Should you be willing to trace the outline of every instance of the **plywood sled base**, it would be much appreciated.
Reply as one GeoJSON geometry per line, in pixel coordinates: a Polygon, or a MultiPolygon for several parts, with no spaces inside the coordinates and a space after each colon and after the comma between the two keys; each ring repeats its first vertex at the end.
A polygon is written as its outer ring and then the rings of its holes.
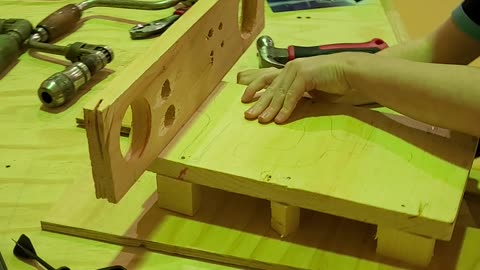
{"type": "MultiPolygon", "coordinates": [[[[376,255],[375,226],[359,222],[301,209],[302,220],[297,231],[292,235],[282,238],[270,226],[270,201],[203,187],[202,205],[194,217],[175,213],[158,207],[155,174],[146,174],[133,187],[123,200],[116,205],[95,198],[93,184],[89,181],[72,185],[52,211],[41,223],[43,230],[130,246],[144,246],[150,250],[181,255],[241,266],[241,268],[274,269],[379,269],[385,267],[392,269],[415,269],[408,265],[376,255]]],[[[468,251],[468,247],[462,247],[463,236],[465,228],[460,227],[455,230],[451,243],[440,241],[429,269],[455,269],[460,250],[468,251]]]]}

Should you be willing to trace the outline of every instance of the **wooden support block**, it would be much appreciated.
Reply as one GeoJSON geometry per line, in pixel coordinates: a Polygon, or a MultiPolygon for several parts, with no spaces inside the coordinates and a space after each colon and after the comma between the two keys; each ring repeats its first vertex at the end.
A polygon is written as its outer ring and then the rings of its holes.
{"type": "Polygon", "coordinates": [[[157,204],[162,208],[183,214],[193,216],[199,208],[201,199],[200,185],[190,183],[186,181],[180,180],[157,174],[157,187],[158,199],[157,204]]]}
{"type": "Polygon", "coordinates": [[[428,266],[434,253],[435,239],[409,233],[393,229],[382,227],[377,227],[377,254],[378,254],[422,267],[428,266]]]}
{"type": "Polygon", "coordinates": [[[285,237],[291,233],[297,230],[299,225],[300,215],[300,208],[298,207],[288,205],[278,202],[271,201],[271,227],[283,237],[285,237]]]}

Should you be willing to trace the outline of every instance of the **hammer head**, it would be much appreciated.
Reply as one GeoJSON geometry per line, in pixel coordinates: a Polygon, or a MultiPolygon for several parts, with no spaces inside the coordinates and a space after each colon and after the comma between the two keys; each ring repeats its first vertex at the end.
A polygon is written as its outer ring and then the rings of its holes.
{"type": "Polygon", "coordinates": [[[276,61],[273,56],[276,49],[274,46],[274,43],[272,38],[264,35],[264,36],[259,37],[257,40],[257,55],[259,62],[259,67],[261,68],[274,67],[278,68],[282,68],[285,66],[284,65],[276,61]]]}

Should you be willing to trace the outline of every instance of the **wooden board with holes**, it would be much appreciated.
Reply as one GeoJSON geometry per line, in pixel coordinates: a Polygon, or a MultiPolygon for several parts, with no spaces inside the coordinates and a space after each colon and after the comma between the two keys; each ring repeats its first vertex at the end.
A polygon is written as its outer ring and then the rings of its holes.
{"type": "MultiPolygon", "coordinates": [[[[150,250],[236,265],[241,269],[307,269],[326,270],[349,269],[383,269],[387,270],[416,269],[410,265],[387,259],[375,254],[375,227],[364,223],[306,210],[301,211],[302,220],[299,230],[294,234],[282,239],[270,227],[268,201],[208,188],[202,190],[205,196],[201,208],[195,217],[189,217],[161,209],[156,204],[155,175],[146,173],[117,205],[95,199],[93,186],[86,182],[79,182],[67,189],[65,194],[47,218],[42,221],[43,230],[130,246],[143,246],[150,250]]],[[[438,243],[435,255],[429,267],[423,269],[468,270],[479,259],[476,242],[480,240],[480,230],[476,229],[480,224],[475,225],[468,208],[462,207],[458,223],[451,241],[438,243]]]]}
{"type": "Polygon", "coordinates": [[[126,194],[128,190],[192,114],[207,97],[254,39],[263,27],[263,1],[242,1],[240,27],[238,18],[239,12],[238,0],[223,0],[221,1],[200,1],[192,7],[174,24],[149,49],[123,70],[117,78],[109,84],[108,88],[84,108],[84,115],[97,198],[105,198],[112,202],[117,202],[126,194]],[[123,116],[130,105],[132,112],[132,143],[128,152],[123,156],[120,147],[120,133],[123,116]]]}

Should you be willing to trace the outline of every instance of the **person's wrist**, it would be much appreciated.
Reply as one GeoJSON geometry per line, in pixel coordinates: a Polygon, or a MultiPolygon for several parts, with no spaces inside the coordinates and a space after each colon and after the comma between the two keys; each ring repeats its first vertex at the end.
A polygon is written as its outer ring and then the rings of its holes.
{"type": "Polygon", "coordinates": [[[342,68],[347,85],[348,84],[350,91],[352,91],[359,88],[358,84],[359,80],[364,72],[364,70],[368,67],[368,63],[373,55],[368,53],[354,52],[344,52],[342,56],[343,58],[343,68],[342,68]]]}

